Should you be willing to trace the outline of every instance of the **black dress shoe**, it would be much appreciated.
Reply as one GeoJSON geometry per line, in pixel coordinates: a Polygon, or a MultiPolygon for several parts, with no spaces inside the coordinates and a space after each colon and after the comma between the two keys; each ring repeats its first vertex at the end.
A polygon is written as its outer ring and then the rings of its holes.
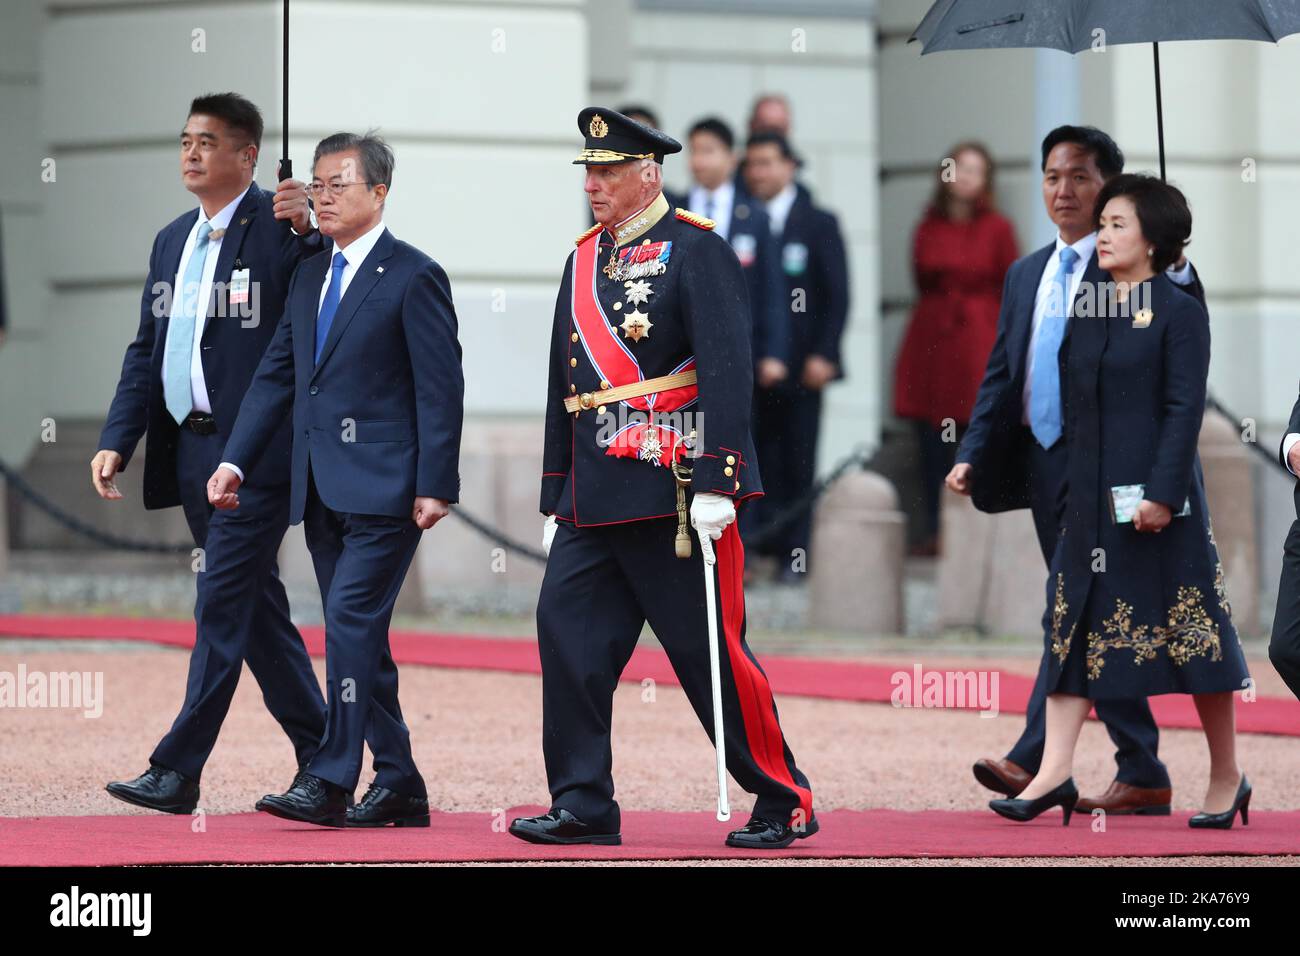
{"type": "Polygon", "coordinates": [[[285,793],[280,795],[267,795],[257,802],[255,809],[283,818],[322,826],[344,827],[346,822],[346,792],[344,788],[303,771],[295,779],[294,785],[285,793]]]}
{"type": "MultiPolygon", "coordinates": [[[[300,764],[289,789],[291,790],[299,784],[303,775],[307,772],[307,764],[300,764]]],[[[346,806],[349,810],[355,805],[355,799],[353,791],[345,791],[346,806]]]]}
{"type": "Polygon", "coordinates": [[[1248,809],[1253,790],[1244,773],[1243,773],[1232,807],[1228,810],[1221,813],[1213,814],[1202,812],[1196,814],[1187,820],[1190,828],[1206,828],[1229,829],[1233,826],[1236,813],[1240,810],[1243,826],[1248,824],[1248,809]]]}
{"type": "Polygon", "coordinates": [[[381,827],[391,824],[397,827],[430,827],[430,818],[427,798],[403,795],[372,783],[360,802],[346,813],[346,826],[351,827],[381,827]]]}
{"type": "Polygon", "coordinates": [[[527,842],[543,844],[574,844],[621,845],[621,833],[603,833],[583,822],[566,809],[556,808],[544,815],[526,818],[516,818],[510,825],[509,832],[514,836],[527,842]]]}
{"type": "Polygon", "coordinates": [[[1034,799],[996,799],[989,801],[990,808],[1003,817],[1020,822],[1027,822],[1053,806],[1061,806],[1063,810],[1063,825],[1068,825],[1072,813],[1079,797],[1077,788],[1071,777],[1046,794],[1034,799]]]}
{"type": "Polygon", "coordinates": [[[146,808],[173,814],[188,814],[193,812],[197,806],[201,790],[197,780],[191,780],[177,772],[152,763],[147,771],[131,781],[108,783],[105,788],[108,793],[125,802],[146,808]]]}
{"type": "Polygon", "coordinates": [[[820,826],[813,815],[802,828],[796,828],[784,823],[753,815],[745,826],[730,833],[724,842],[729,846],[750,849],[783,849],[789,846],[797,839],[804,839],[818,832],[820,826]]]}

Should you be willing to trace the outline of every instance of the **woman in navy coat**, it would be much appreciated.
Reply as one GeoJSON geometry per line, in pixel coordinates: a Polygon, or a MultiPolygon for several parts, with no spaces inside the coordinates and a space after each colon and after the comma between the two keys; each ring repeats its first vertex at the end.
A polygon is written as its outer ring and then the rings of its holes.
{"type": "Polygon", "coordinates": [[[1039,772],[1017,799],[991,801],[991,808],[1010,819],[1029,820],[1051,806],[1062,805],[1066,824],[1078,793],[1070,776],[1075,743],[1094,699],[1192,693],[1209,745],[1212,773],[1202,812],[1188,822],[1195,827],[1230,827],[1238,809],[1246,823],[1251,787],[1236,762],[1234,696],[1250,680],[1225,593],[1224,574],[1213,536],[1197,448],[1205,406],[1210,350],[1209,318],[1201,303],[1175,286],[1163,272],[1180,257],[1191,230],[1191,215],[1181,192],[1150,176],[1120,175],[1112,179],[1098,196],[1094,215],[1098,230],[1098,264],[1112,280],[1081,292],[1060,357],[1068,461],[1068,493],[1062,530],[1048,579],[1045,648],[1049,692],[1046,747],[1039,772]]]}

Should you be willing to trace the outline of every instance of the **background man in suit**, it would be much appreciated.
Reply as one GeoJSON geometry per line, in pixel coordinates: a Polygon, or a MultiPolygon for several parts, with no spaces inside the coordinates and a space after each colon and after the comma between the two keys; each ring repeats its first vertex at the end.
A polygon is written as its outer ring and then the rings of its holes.
{"type": "MultiPolygon", "coordinates": [[[[1300,483],[1296,484],[1295,495],[1297,519],[1292,525],[1286,539],[1275,615],[1269,650],[1270,660],[1295,695],[1300,699],[1300,483]]],[[[1300,476],[1300,398],[1292,409],[1287,432],[1280,446],[1280,461],[1294,475],[1300,476]]]]}
{"type": "MultiPolygon", "coordinates": [[[[768,131],[750,137],[746,151],[746,176],[750,194],[764,204],[779,251],[779,267],[784,276],[783,307],[790,324],[789,377],[768,388],[758,388],[755,399],[755,439],[767,491],[754,524],[763,525],[784,512],[813,487],[823,389],[843,375],[839,348],[849,307],[848,267],[844,242],[835,215],[814,205],[808,193],[800,191],[794,179],[800,163],[783,136],[768,131]]],[[[805,580],[812,523],[812,509],[787,523],[761,550],[779,558],[781,580],[795,584],[805,580]]]]}
{"type": "Polygon", "coordinates": [[[770,388],[788,377],[790,323],[782,278],[777,265],[777,254],[766,213],[762,206],[736,189],[734,179],[736,164],[733,132],[722,120],[710,117],[696,122],[691,128],[688,139],[690,172],[694,181],[684,204],[690,210],[714,222],[714,231],[731,245],[739,260],[746,279],[752,323],[755,381],[760,388],[770,388]]]}
{"type": "Polygon", "coordinates": [[[447,275],[434,260],[388,233],[381,219],[395,164],[391,149],[377,136],[337,133],[319,142],[314,156],[312,189],[322,234],[333,240],[332,249],[305,262],[293,278],[283,318],[250,387],[221,461],[209,482],[209,498],[218,509],[238,508],[244,473],[274,451],[278,424],[292,413],[291,523],[304,522],[325,611],[327,667],[326,729],[318,751],[287,793],[265,797],[256,808],[283,817],[326,826],[429,826],[427,791],[415,763],[398,701],[397,671],[388,647],[388,629],[394,605],[423,530],[432,527],[458,498],[464,384],[455,313],[447,275]],[[364,742],[370,743],[376,775],[363,800],[345,814],[346,800],[359,781],[364,742]]]}
{"type": "MultiPolygon", "coordinates": [[[[989,513],[1030,507],[1043,556],[1049,564],[1058,538],[1065,486],[1065,460],[1058,361],[1075,299],[1085,291],[1096,292],[1107,276],[1097,265],[1092,216],[1095,199],[1106,181],[1123,170],[1123,153],[1106,133],[1091,127],[1061,126],[1049,133],[1042,144],[1043,197],[1048,215],[1059,230],[1055,242],[1014,262],[1008,271],[1004,286],[997,335],[977,397],[971,420],[945,483],[955,492],[972,496],[977,507],[989,513]]],[[[1116,745],[1117,776],[1102,796],[1078,801],[1080,812],[1100,808],[1112,813],[1169,814],[1171,790],[1167,769],[1157,757],[1158,731],[1146,700],[1097,700],[1096,711],[1116,745]]],[[[989,789],[1015,797],[1039,769],[1045,733],[1045,668],[1041,666],[1027,710],[1025,731],[1005,759],[983,758],[974,765],[975,778],[989,789]]],[[[1170,278],[1193,294],[1202,295],[1194,270],[1185,258],[1169,271],[1170,278]]]]}
{"type": "Polygon", "coordinates": [[[195,98],[179,140],[182,183],[201,203],[162,229],[154,241],[136,338],[127,348],[117,389],[91,466],[93,487],[104,500],[121,499],[114,477],[124,471],[141,436],[147,436],[142,496],[148,510],[182,505],[195,543],[204,550],[204,564],[197,577],[196,621],[205,606],[211,611],[210,626],[200,630],[191,657],[185,700],[176,722],[151,755],[149,770],[133,781],[108,783],[107,791],[126,802],[167,812],[188,813],[198,804],[200,775],[225,716],[245,659],[261,687],[266,705],[291,739],[299,766],[314,752],[324,727],[324,703],[301,637],[290,620],[285,590],[277,575],[276,553],[288,523],[288,422],[275,420],[277,453],[267,455],[252,473],[244,510],[238,517],[213,515],[205,489],[258,362],[279,321],[291,275],[300,260],[320,249],[320,237],[312,230],[304,183],[283,180],[274,196],[252,182],[264,123],[255,105],[234,93],[195,98]]]}

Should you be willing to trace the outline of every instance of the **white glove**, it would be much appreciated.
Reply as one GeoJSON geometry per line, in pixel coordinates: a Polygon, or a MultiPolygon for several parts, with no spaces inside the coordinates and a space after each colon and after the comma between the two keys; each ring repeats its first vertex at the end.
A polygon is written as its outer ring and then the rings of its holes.
{"type": "Polygon", "coordinates": [[[557,521],[556,516],[552,515],[547,517],[544,524],[543,537],[543,550],[545,555],[549,557],[550,552],[557,527],[557,521]]]}
{"type": "Polygon", "coordinates": [[[720,538],[725,528],[735,520],[735,505],[731,498],[724,495],[709,493],[701,493],[694,496],[690,509],[691,525],[698,531],[703,556],[706,564],[714,564],[716,560],[712,542],[720,538]]]}

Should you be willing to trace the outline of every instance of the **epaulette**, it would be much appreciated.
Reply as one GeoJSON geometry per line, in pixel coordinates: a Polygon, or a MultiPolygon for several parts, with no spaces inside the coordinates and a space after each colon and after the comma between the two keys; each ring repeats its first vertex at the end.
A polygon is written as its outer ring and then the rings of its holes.
{"type": "Polygon", "coordinates": [[[693,212],[677,206],[676,211],[676,218],[684,221],[704,230],[713,230],[717,224],[713,220],[699,215],[693,212]]]}
{"type": "Polygon", "coordinates": [[[586,240],[594,234],[600,231],[604,227],[600,224],[598,222],[575,239],[575,245],[579,246],[586,240]]]}

